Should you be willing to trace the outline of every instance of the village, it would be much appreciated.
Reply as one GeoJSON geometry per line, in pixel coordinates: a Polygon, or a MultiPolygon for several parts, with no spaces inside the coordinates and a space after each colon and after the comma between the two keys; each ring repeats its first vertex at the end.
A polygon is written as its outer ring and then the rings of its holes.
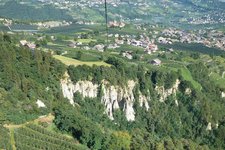
{"type": "MultiPolygon", "coordinates": [[[[116,30],[118,33],[110,33],[107,36],[103,31],[100,35],[99,31],[90,32],[82,33],[75,34],[74,37],[67,37],[70,39],[62,39],[64,49],[60,49],[60,55],[67,55],[73,53],[73,48],[75,52],[76,51],[94,51],[102,53],[106,51],[110,51],[113,53],[118,53],[122,57],[131,60],[136,59],[137,55],[136,54],[138,49],[140,54],[139,59],[143,59],[144,57],[148,55],[152,58],[147,61],[154,65],[159,66],[161,65],[162,61],[157,55],[162,55],[160,54],[165,53],[165,49],[162,49],[162,46],[167,47],[167,45],[172,45],[175,43],[185,43],[187,44],[198,43],[208,47],[214,47],[219,49],[224,52],[225,48],[225,35],[222,31],[210,30],[203,30],[189,31],[179,30],[175,28],[166,28],[159,30],[158,27],[156,31],[155,27],[143,27],[140,25],[135,25],[135,29],[142,31],[142,32],[134,34],[121,34],[120,31],[127,28],[129,25],[124,22],[114,20],[109,22],[108,25],[109,30],[116,30]],[[109,40],[107,46],[106,41],[99,39],[106,39],[106,35],[109,40]]],[[[49,49],[49,44],[52,48],[51,49],[52,53],[57,53],[53,48],[58,49],[59,40],[57,39],[57,35],[52,34],[48,35],[48,39],[46,42],[46,36],[39,36],[36,40],[30,41],[25,39],[21,39],[20,44],[21,46],[25,46],[33,50],[40,47],[49,49]],[[45,44],[39,44],[44,42],[45,40],[45,44]]],[[[167,48],[166,51],[170,53],[174,52],[174,48],[167,48]]],[[[54,29],[50,24],[49,26],[54,29]]],[[[78,22],[74,25],[79,24],[78,22]]],[[[88,26],[93,26],[92,24],[88,26]]]]}
{"type": "MultiPolygon", "coordinates": [[[[24,23],[19,21],[6,18],[0,18],[0,24],[9,29],[9,33],[13,34],[23,32],[29,34],[29,38],[21,38],[19,45],[28,47],[33,50],[36,49],[48,49],[54,53],[62,55],[69,55],[74,53],[74,51],[94,51],[102,53],[106,51],[117,54],[126,59],[131,60],[137,59],[144,60],[145,57],[148,57],[147,61],[150,62],[156,60],[157,67],[162,61],[156,56],[165,53],[173,53],[176,49],[173,45],[180,44],[185,44],[189,45],[194,44],[199,44],[211,48],[215,48],[222,51],[225,51],[225,34],[223,30],[207,29],[208,28],[189,30],[181,29],[174,27],[163,26],[148,24],[143,24],[132,22],[132,24],[122,16],[115,14],[115,15],[120,17],[116,19],[109,18],[107,26],[110,32],[106,34],[106,33],[104,24],[90,20],[59,20],[37,21],[33,21],[24,23]],[[64,31],[70,29],[70,33],[64,33],[64,31]],[[28,30],[26,26],[31,26],[32,29],[28,30]],[[19,26],[21,29],[15,29],[15,26],[19,26]],[[61,31],[59,36],[57,31],[61,31]],[[80,28],[80,30],[75,28],[80,28]]],[[[56,0],[57,1],[49,0],[39,0],[37,1],[43,5],[52,5],[62,10],[66,9],[68,11],[74,7],[78,7],[82,9],[89,8],[100,8],[104,4],[104,0],[85,1],[87,0],[76,1],[56,0]]],[[[129,3],[130,7],[148,7],[148,3],[122,0],[110,0],[106,2],[112,7],[120,7],[129,3]]],[[[192,22],[188,22],[194,24],[194,20],[198,22],[197,24],[203,24],[207,22],[212,23],[213,19],[207,16],[205,20],[199,20],[192,18],[192,22]]],[[[220,22],[223,22],[224,20],[220,18],[220,22]]]]}
{"type": "Polygon", "coordinates": [[[0,150],[86,150],[90,149],[113,150],[162,150],[185,150],[189,149],[198,150],[219,150],[225,149],[225,60],[225,0],[0,0],[0,150]]]}

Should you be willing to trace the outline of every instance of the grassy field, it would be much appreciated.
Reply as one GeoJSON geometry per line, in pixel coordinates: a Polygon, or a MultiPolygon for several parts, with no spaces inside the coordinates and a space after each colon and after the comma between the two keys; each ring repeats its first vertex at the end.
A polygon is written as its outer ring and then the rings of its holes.
{"type": "Polygon", "coordinates": [[[220,87],[221,88],[225,89],[225,78],[222,78],[219,74],[213,73],[209,76],[212,78],[216,85],[220,87]]]}
{"type": "Polygon", "coordinates": [[[198,90],[201,90],[202,88],[201,84],[200,84],[192,78],[192,76],[189,70],[185,67],[180,67],[182,66],[177,64],[175,65],[172,67],[173,66],[168,67],[172,70],[176,71],[180,70],[181,76],[182,76],[184,80],[189,81],[190,81],[194,88],[198,90]]]}
{"type": "Polygon", "coordinates": [[[94,62],[89,62],[81,61],[74,59],[63,56],[58,55],[54,55],[54,59],[55,58],[59,60],[64,63],[64,64],[68,66],[71,65],[77,66],[80,65],[86,65],[91,66],[95,65],[100,66],[112,66],[102,61],[95,62],[93,61],[94,62]]]}
{"type": "Polygon", "coordinates": [[[78,39],[78,42],[87,43],[89,43],[93,41],[93,42],[97,42],[96,41],[95,39],[78,39]]]}
{"type": "Polygon", "coordinates": [[[100,31],[106,28],[102,28],[102,26],[98,25],[87,25],[71,24],[73,25],[62,27],[56,27],[44,32],[45,33],[54,34],[58,34],[69,35],[74,36],[74,34],[87,33],[87,31],[91,31],[98,30],[100,31]]]}
{"type": "Polygon", "coordinates": [[[181,68],[180,71],[181,69],[181,73],[184,79],[191,82],[195,89],[201,90],[202,86],[192,78],[192,76],[190,72],[187,68],[181,68]]]}

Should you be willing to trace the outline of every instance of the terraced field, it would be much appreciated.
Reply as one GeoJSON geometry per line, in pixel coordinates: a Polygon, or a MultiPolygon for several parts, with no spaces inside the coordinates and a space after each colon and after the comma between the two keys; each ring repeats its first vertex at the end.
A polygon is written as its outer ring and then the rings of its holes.
{"type": "Polygon", "coordinates": [[[0,150],[6,149],[7,150],[12,150],[12,146],[10,140],[10,134],[9,130],[5,128],[2,126],[0,126],[0,150]]]}
{"type": "Polygon", "coordinates": [[[76,140],[71,136],[66,135],[59,133],[56,132],[51,129],[42,127],[39,123],[46,123],[50,125],[53,124],[52,122],[54,118],[51,114],[50,115],[44,116],[32,121],[17,125],[7,124],[3,126],[0,126],[0,150],[84,150],[88,149],[88,148],[82,145],[76,140]]]}
{"type": "Polygon", "coordinates": [[[14,131],[15,145],[17,150],[63,150],[83,150],[87,149],[87,148],[81,145],[75,140],[72,138],[70,138],[60,134],[51,132],[45,129],[40,126],[33,124],[29,124],[21,128],[15,129],[14,131]]]}

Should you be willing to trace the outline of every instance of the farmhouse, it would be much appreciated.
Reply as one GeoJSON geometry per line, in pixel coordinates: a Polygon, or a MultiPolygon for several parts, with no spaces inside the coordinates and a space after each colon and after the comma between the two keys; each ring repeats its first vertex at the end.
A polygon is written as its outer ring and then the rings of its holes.
{"type": "Polygon", "coordinates": [[[99,51],[102,52],[104,51],[104,47],[106,47],[102,44],[97,44],[99,45],[95,45],[94,48],[94,49],[99,51]]]}
{"type": "Polygon", "coordinates": [[[67,45],[72,48],[76,48],[77,47],[75,42],[72,42],[67,45]]]}
{"type": "Polygon", "coordinates": [[[126,58],[131,60],[132,58],[133,60],[132,52],[130,51],[125,51],[127,52],[123,52],[122,55],[123,57],[127,57],[126,58]]]}
{"type": "Polygon", "coordinates": [[[153,59],[155,60],[150,61],[151,64],[156,66],[160,66],[161,64],[161,60],[157,59],[153,59]]]}
{"type": "Polygon", "coordinates": [[[21,40],[20,43],[21,46],[25,46],[31,49],[35,49],[36,48],[36,44],[35,44],[31,42],[29,42],[25,40],[21,40]]]}
{"type": "Polygon", "coordinates": [[[26,46],[31,49],[35,49],[36,48],[36,44],[32,43],[27,43],[26,46]]]}
{"type": "Polygon", "coordinates": [[[28,42],[25,40],[21,40],[20,43],[20,45],[25,46],[28,42]]]}
{"type": "Polygon", "coordinates": [[[125,27],[125,23],[121,22],[114,21],[110,21],[108,25],[110,27],[118,27],[122,28],[125,27]]]}

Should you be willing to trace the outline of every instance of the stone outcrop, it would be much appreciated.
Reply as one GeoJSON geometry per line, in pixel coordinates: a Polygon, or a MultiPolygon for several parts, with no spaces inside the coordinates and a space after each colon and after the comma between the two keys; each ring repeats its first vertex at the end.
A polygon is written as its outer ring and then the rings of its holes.
{"type": "Polygon", "coordinates": [[[206,129],[207,131],[211,131],[212,129],[212,124],[213,123],[209,122],[206,129]]]}
{"type": "Polygon", "coordinates": [[[190,88],[186,88],[185,91],[186,96],[187,95],[191,95],[192,91],[190,88]]]}
{"type": "MultiPolygon", "coordinates": [[[[158,95],[160,96],[159,99],[160,102],[164,102],[168,96],[172,95],[176,96],[176,92],[177,93],[180,82],[178,79],[177,79],[174,85],[169,89],[165,89],[165,87],[163,86],[156,86],[155,89],[158,95]]],[[[175,103],[178,105],[178,102],[175,103]]]]}
{"type": "Polygon", "coordinates": [[[36,102],[36,103],[39,109],[40,108],[46,108],[46,106],[42,101],[38,99],[36,102]]]}
{"type": "MultiPolygon", "coordinates": [[[[135,101],[134,92],[133,92],[135,87],[137,83],[135,81],[131,80],[128,81],[126,86],[123,87],[110,85],[107,81],[103,81],[99,86],[99,84],[95,84],[90,81],[79,81],[75,83],[72,82],[68,74],[65,74],[64,79],[61,80],[61,86],[64,97],[69,99],[70,103],[73,105],[75,104],[73,98],[74,100],[74,93],[78,92],[84,97],[96,98],[98,95],[99,90],[103,90],[100,92],[102,93],[101,98],[101,103],[104,104],[105,108],[105,112],[109,117],[112,121],[114,119],[113,114],[114,111],[118,109],[123,110],[125,114],[128,121],[134,121],[135,119],[135,111],[133,107],[135,101]]],[[[160,87],[158,86],[157,85],[155,89],[156,91],[160,96],[159,102],[164,102],[168,96],[172,95],[176,95],[180,81],[176,79],[176,82],[172,88],[168,89],[166,89],[162,86],[160,87]]],[[[143,95],[139,90],[139,105],[147,110],[149,110],[149,106],[150,96],[147,96],[143,95]]],[[[176,99],[176,104],[178,107],[178,102],[176,99]]]]}
{"type": "Polygon", "coordinates": [[[222,92],[221,97],[224,98],[225,98],[225,92],[222,92]]]}
{"type": "MultiPolygon", "coordinates": [[[[96,98],[98,93],[99,87],[101,86],[103,95],[102,94],[101,101],[105,107],[105,112],[109,117],[109,118],[113,120],[113,113],[116,109],[120,109],[124,111],[125,114],[128,121],[134,121],[135,119],[135,112],[133,107],[135,100],[133,91],[136,84],[135,81],[131,80],[128,81],[127,86],[123,87],[115,86],[108,85],[110,84],[103,80],[101,85],[96,84],[93,83],[89,81],[78,81],[77,83],[73,83],[70,79],[67,73],[64,78],[64,79],[61,80],[61,84],[62,90],[64,97],[69,99],[70,103],[74,105],[74,99],[73,101],[74,95],[73,97],[74,93],[78,92],[84,97],[96,98]]],[[[148,111],[149,107],[148,101],[150,100],[150,97],[147,97],[141,94],[139,96],[140,101],[139,99],[140,106],[144,106],[148,111]]]]}

